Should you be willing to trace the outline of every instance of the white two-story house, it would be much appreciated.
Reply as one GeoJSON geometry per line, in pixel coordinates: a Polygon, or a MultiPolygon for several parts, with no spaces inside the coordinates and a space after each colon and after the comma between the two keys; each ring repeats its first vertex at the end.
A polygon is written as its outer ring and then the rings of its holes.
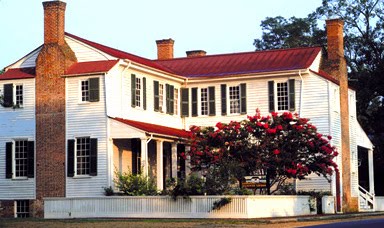
{"type": "MultiPolygon", "coordinates": [[[[3,216],[25,216],[32,211],[37,217],[41,212],[44,197],[82,197],[103,196],[103,187],[113,186],[115,171],[141,172],[156,179],[158,189],[163,189],[167,178],[184,176],[189,173],[189,164],[179,155],[187,150],[188,128],[193,125],[213,126],[218,122],[244,119],[259,109],[266,115],[272,111],[282,112],[291,111],[310,119],[320,132],[332,136],[332,142],[341,152],[337,160],[341,171],[330,183],[322,177],[312,176],[295,184],[297,190],[331,191],[337,197],[345,211],[359,206],[359,181],[357,153],[365,153],[370,159],[370,179],[367,191],[374,194],[372,155],[372,144],[356,120],[356,90],[342,85],[345,74],[328,70],[322,47],[311,47],[214,55],[208,55],[203,51],[189,51],[187,57],[173,58],[173,39],[157,40],[158,59],[151,60],[93,42],[64,32],[65,3],[60,1],[44,2],[45,25],[44,44],[5,68],[5,72],[0,76],[0,88],[4,103],[0,108],[0,199],[3,216]]],[[[336,42],[336,46],[328,45],[328,55],[343,59],[342,48],[342,20],[331,20],[327,22],[329,44],[336,42]]]]}

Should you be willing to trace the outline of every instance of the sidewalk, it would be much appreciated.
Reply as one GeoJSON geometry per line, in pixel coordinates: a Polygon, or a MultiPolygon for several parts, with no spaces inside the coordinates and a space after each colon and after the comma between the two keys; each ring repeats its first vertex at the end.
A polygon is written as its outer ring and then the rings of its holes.
{"type": "Polygon", "coordinates": [[[255,219],[258,221],[268,223],[278,223],[297,222],[308,221],[329,220],[333,220],[349,218],[372,217],[370,216],[384,216],[384,211],[380,212],[360,212],[356,213],[336,214],[327,214],[311,215],[307,216],[287,217],[281,218],[281,217],[273,218],[269,218],[263,219],[265,218],[255,219]]]}

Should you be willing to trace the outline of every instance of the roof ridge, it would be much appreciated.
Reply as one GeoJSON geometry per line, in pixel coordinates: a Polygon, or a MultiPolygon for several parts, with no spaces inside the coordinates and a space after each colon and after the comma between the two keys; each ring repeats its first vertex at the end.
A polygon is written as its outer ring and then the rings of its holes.
{"type": "Polygon", "coordinates": [[[289,48],[279,49],[259,50],[243,52],[226,53],[218,54],[206,55],[202,56],[186,57],[179,57],[175,58],[167,59],[162,60],[154,59],[151,61],[160,62],[172,61],[177,60],[192,59],[207,58],[212,57],[229,56],[242,55],[260,53],[280,52],[289,51],[291,51],[303,49],[313,49],[322,48],[322,46],[318,45],[319,46],[301,47],[289,48]]]}

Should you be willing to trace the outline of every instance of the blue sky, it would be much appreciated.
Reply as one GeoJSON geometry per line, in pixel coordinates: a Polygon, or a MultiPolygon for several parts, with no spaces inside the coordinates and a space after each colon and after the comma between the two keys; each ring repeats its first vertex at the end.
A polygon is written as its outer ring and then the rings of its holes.
{"type": "MultiPolygon", "coordinates": [[[[192,50],[204,50],[209,54],[217,54],[235,52],[254,51],[253,40],[261,37],[260,22],[267,17],[281,16],[288,17],[294,16],[303,17],[314,10],[321,4],[321,0],[203,0],[91,0],[66,0],[67,4],[66,17],[66,31],[78,36],[140,56],[152,59],[157,57],[155,40],[169,38],[175,39],[175,57],[185,57],[185,51],[192,50]]],[[[0,69],[14,62],[43,43],[43,13],[42,0],[0,0],[0,69]]]]}

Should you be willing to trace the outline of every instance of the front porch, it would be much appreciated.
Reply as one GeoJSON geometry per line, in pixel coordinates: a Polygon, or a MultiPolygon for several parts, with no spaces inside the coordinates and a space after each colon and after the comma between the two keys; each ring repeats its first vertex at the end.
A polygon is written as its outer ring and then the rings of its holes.
{"type": "Polygon", "coordinates": [[[111,128],[110,143],[112,154],[111,165],[111,171],[112,176],[110,180],[110,186],[114,186],[113,182],[116,172],[130,172],[134,174],[140,173],[156,180],[157,188],[159,190],[165,189],[167,180],[173,178],[184,178],[189,171],[188,161],[186,161],[184,154],[189,147],[185,145],[183,139],[188,136],[186,131],[150,124],[120,119],[111,119],[111,128]]]}

